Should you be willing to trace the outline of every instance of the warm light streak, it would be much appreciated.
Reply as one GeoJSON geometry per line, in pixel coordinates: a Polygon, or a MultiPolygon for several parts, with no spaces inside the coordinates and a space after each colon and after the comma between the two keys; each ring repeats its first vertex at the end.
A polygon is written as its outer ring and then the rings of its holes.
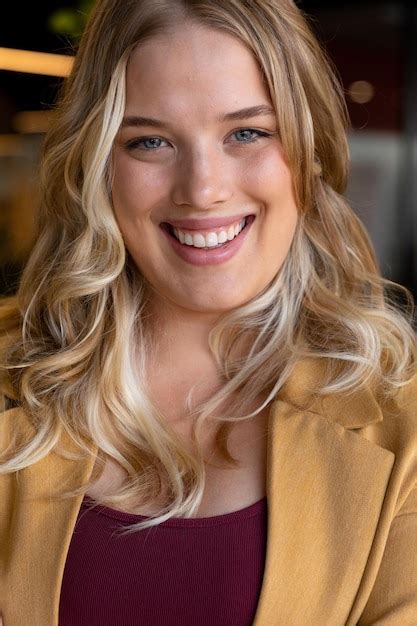
{"type": "Polygon", "coordinates": [[[0,70],[4,70],[52,76],[64,77],[68,76],[71,70],[73,62],[73,57],[65,55],[22,50],[0,47],[0,70]]]}
{"type": "Polygon", "coordinates": [[[13,119],[13,126],[16,131],[23,134],[40,133],[44,133],[48,130],[53,112],[47,110],[42,110],[38,111],[24,111],[16,113],[13,119]]]}
{"type": "Polygon", "coordinates": [[[21,136],[9,134],[10,135],[0,135],[0,157],[20,157],[24,155],[24,147],[21,136]]]}

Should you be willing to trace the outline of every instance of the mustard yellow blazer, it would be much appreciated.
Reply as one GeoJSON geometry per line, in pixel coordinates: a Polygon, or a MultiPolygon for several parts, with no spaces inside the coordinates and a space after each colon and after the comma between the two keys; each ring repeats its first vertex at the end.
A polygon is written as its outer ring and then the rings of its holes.
{"type": "MultiPolygon", "coordinates": [[[[271,409],[267,469],[268,528],[266,562],[263,583],[253,626],[417,626],[417,377],[398,393],[396,401],[382,404],[369,388],[356,392],[349,398],[327,398],[315,402],[308,411],[300,410],[300,403],[314,388],[319,366],[303,363],[298,366],[271,409]]],[[[66,557],[82,497],[61,503],[50,499],[50,494],[86,483],[91,474],[95,458],[82,462],[64,460],[53,453],[15,475],[0,476],[0,606],[5,626],[58,626],[60,589],[66,557]]],[[[0,414],[0,449],[6,449],[12,433],[27,428],[28,420],[20,408],[14,407],[0,414]]]]}

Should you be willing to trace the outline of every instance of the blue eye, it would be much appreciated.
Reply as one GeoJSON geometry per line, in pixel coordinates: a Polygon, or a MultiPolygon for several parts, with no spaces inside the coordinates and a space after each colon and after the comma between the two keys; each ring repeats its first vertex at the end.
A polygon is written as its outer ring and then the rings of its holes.
{"type": "Polygon", "coordinates": [[[147,147],[143,148],[139,148],[140,144],[144,144],[147,142],[159,142],[164,141],[157,137],[148,137],[146,138],[141,138],[133,140],[127,143],[126,146],[129,149],[143,149],[151,151],[156,148],[157,148],[161,147],[159,145],[151,144],[151,146],[148,145],[147,147]]]}
{"type": "MultiPolygon", "coordinates": [[[[161,144],[165,141],[159,137],[143,137],[132,140],[126,143],[127,150],[139,150],[151,152],[157,150],[162,147],[161,144]]],[[[249,128],[236,130],[231,136],[246,133],[255,134],[255,137],[248,137],[246,134],[246,140],[238,140],[238,143],[243,144],[255,143],[262,137],[270,137],[275,133],[269,133],[249,128]]]]}
{"type": "Polygon", "coordinates": [[[240,133],[248,133],[255,134],[258,136],[247,141],[239,142],[242,143],[251,143],[256,142],[259,138],[260,137],[267,137],[271,135],[269,133],[265,133],[254,129],[248,129],[242,129],[235,132],[234,135],[238,135],[240,133]]]}

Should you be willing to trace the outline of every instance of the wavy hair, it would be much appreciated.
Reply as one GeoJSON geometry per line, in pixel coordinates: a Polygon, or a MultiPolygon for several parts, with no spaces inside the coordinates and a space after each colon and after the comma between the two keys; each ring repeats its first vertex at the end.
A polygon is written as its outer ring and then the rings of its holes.
{"type": "MultiPolygon", "coordinates": [[[[159,524],[173,516],[191,517],[201,504],[205,481],[205,466],[198,435],[209,418],[218,421],[215,440],[220,456],[233,468],[237,462],[228,451],[227,441],[234,422],[255,416],[274,401],[299,361],[312,358],[326,364],[323,380],[315,391],[318,396],[351,392],[372,382],[388,397],[409,381],[415,370],[417,349],[413,322],[414,302],[408,289],[382,277],[370,237],[344,197],[349,163],[347,136],[348,123],[343,93],[334,70],[304,17],[292,0],[103,0],[96,5],[79,46],[72,73],[63,86],[50,130],[44,142],[41,175],[42,202],[39,209],[35,244],[24,269],[16,295],[3,300],[0,307],[0,361],[3,384],[3,410],[13,398],[29,417],[35,432],[11,454],[3,455],[0,473],[15,472],[38,461],[53,451],[68,457],[71,453],[60,444],[64,431],[77,445],[80,459],[98,447],[98,461],[89,485],[101,476],[106,458],[114,459],[127,473],[122,488],[96,499],[100,503],[133,512],[139,503],[147,506],[158,493],[164,495],[159,512],[146,521],[126,527],[128,533],[159,524]],[[281,131],[282,144],[293,177],[299,220],[289,253],[274,280],[259,296],[222,316],[210,335],[210,346],[224,382],[210,399],[191,411],[196,452],[192,454],[152,404],[146,386],[147,359],[152,348],[146,310],[148,294],[145,281],[126,250],[111,204],[112,147],[124,114],[126,66],[133,48],[147,39],[188,21],[225,32],[239,39],[254,55],[267,85],[281,131]],[[254,338],[245,354],[239,347],[248,335],[254,338]],[[267,398],[248,415],[247,411],[259,397],[267,398]],[[396,290],[404,301],[401,307],[393,294],[396,290]]],[[[83,493],[85,485],[78,490],[59,495],[65,499],[83,493]]]]}

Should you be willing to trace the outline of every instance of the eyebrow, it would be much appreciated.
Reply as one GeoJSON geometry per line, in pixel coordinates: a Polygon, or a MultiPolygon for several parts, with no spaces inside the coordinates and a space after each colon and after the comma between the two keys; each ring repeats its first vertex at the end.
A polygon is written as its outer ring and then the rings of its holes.
{"type": "MultiPolygon", "coordinates": [[[[222,123],[229,121],[243,120],[260,116],[272,115],[275,116],[275,111],[270,105],[257,105],[221,115],[218,121],[222,123]]],[[[158,128],[170,127],[170,124],[154,118],[138,116],[128,116],[123,119],[121,126],[122,128],[129,127],[133,127],[148,126],[158,128]]]]}

